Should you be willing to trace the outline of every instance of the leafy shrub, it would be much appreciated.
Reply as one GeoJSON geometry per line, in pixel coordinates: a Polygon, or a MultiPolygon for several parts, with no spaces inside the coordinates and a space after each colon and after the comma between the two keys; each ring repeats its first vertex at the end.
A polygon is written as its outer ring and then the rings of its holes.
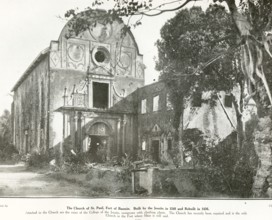
{"type": "Polygon", "coordinates": [[[79,152],[81,153],[74,154],[70,152],[68,152],[64,157],[64,162],[63,167],[62,167],[65,172],[70,173],[87,173],[89,169],[87,165],[86,165],[89,161],[88,162],[88,157],[87,153],[79,152]]]}
{"type": "Polygon", "coordinates": [[[48,165],[50,160],[49,155],[45,153],[33,152],[33,153],[25,155],[23,158],[24,161],[26,162],[27,166],[35,168],[42,168],[48,165]]]}
{"type": "MultiPolygon", "coordinates": [[[[256,172],[257,160],[252,139],[252,135],[246,134],[242,149],[237,149],[237,132],[232,133],[222,141],[218,143],[215,139],[207,137],[200,131],[187,132],[187,131],[184,138],[185,151],[190,151],[192,156],[193,166],[196,167],[203,168],[205,173],[204,178],[196,179],[195,181],[197,185],[201,186],[201,184],[206,183],[211,186],[211,190],[217,192],[232,196],[245,197],[250,197],[252,193],[253,178],[256,172]]],[[[197,129],[189,129],[193,131],[197,129]]]]}
{"type": "Polygon", "coordinates": [[[180,154],[179,149],[177,145],[179,144],[176,142],[176,146],[175,146],[170,150],[168,150],[168,152],[173,161],[173,164],[177,167],[179,167],[180,163],[180,154]]]}
{"type": "Polygon", "coordinates": [[[134,168],[133,163],[131,157],[126,154],[121,158],[121,165],[122,169],[120,173],[118,175],[118,180],[122,182],[131,182],[131,172],[133,169],[134,168]]]}
{"type": "Polygon", "coordinates": [[[15,146],[11,144],[7,144],[3,146],[1,146],[0,151],[0,161],[3,162],[11,161],[14,162],[18,162],[19,160],[19,153],[15,147],[15,146]]]}
{"type": "Polygon", "coordinates": [[[80,164],[74,164],[64,163],[64,166],[63,164],[62,170],[68,173],[74,173],[78,174],[82,173],[86,173],[88,172],[90,168],[86,165],[80,164]]]}

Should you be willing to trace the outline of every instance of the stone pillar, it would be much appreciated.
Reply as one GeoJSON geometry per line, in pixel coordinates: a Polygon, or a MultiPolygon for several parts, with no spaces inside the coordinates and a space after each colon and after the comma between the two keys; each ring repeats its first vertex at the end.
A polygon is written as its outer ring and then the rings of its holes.
{"type": "Polygon", "coordinates": [[[25,143],[23,144],[25,145],[24,148],[24,152],[25,154],[29,153],[29,145],[28,147],[29,143],[29,133],[28,129],[25,129],[24,134],[25,135],[24,140],[25,143]]]}
{"type": "Polygon", "coordinates": [[[153,193],[154,191],[154,180],[155,174],[154,174],[157,169],[155,168],[148,168],[146,172],[139,172],[139,183],[140,187],[142,187],[147,190],[149,195],[153,193]]]}
{"type": "Polygon", "coordinates": [[[125,152],[125,145],[126,131],[126,116],[125,114],[123,118],[122,133],[122,150],[121,151],[123,155],[125,152]]]}
{"type": "MultiPolygon", "coordinates": [[[[69,132],[65,129],[68,129],[66,128],[67,120],[67,116],[66,116],[64,111],[62,112],[63,116],[63,126],[62,130],[63,128],[62,135],[62,140],[60,144],[60,157],[62,161],[64,149],[64,144],[66,136],[66,134],[69,132]]],[[[67,97],[68,99],[67,93],[67,89],[65,86],[64,90],[63,99],[63,106],[66,106],[67,104],[67,97]]]]}
{"type": "Polygon", "coordinates": [[[88,106],[89,108],[93,108],[93,86],[92,81],[91,79],[89,83],[88,86],[89,84],[88,89],[88,106]]]}
{"type": "Polygon", "coordinates": [[[121,136],[120,138],[121,134],[120,130],[121,126],[121,119],[118,119],[117,124],[117,133],[116,131],[117,135],[117,153],[118,157],[121,157],[122,152],[121,151],[121,147],[120,142],[121,136]]]}
{"type": "Polygon", "coordinates": [[[113,106],[112,99],[112,89],[113,91],[112,86],[112,81],[110,81],[108,88],[108,108],[111,108],[113,106]]]}
{"type": "Polygon", "coordinates": [[[77,120],[77,139],[76,144],[77,152],[81,152],[83,151],[82,146],[82,113],[80,112],[77,113],[77,118],[74,120],[77,120]]]}
{"type": "Polygon", "coordinates": [[[75,121],[76,117],[75,114],[76,116],[76,112],[72,112],[74,113],[70,114],[70,130],[72,147],[75,151],[76,149],[75,150],[76,143],[76,125],[75,121]]]}
{"type": "Polygon", "coordinates": [[[62,127],[63,125],[62,132],[62,139],[60,145],[59,156],[60,162],[59,160],[60,166],[63,162],[64,147],[65,135],[66,132],[65,131],[66,122],[65,124],[66,118],[64,110],[62,113],[63,115],[63,123],[62,127]]]}

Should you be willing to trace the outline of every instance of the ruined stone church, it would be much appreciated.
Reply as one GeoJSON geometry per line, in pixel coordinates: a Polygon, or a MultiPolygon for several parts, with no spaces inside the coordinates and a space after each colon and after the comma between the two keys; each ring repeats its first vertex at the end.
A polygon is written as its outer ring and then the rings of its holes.
{"type": "MultiPolygon", "coordinates": [[[[174,146],[173,110],[168,98],[168,92],[163,82],[159,82],[149,85],[144,85],[145,73],[145,66],[135,39],[130,31],[124,37],[121,30],[124,26],[121,20],[116,20],[112,23],[103,24],[97,19],[97,25],[88,29],[77,36],[66,38],[69,31],[69,21],[63,29],[57,41],[51,41],[49,47],[42,51],[24,72],[13,88],[14,100],[12,105],[13,125],[13,138],[14,144],[21,154],[35,152],[52,152],[61,151],[90,152],[95,155],[99,150],[103,157],[99,160],[106,161],[115,156],[126,154],[132,156],[136,159],[138,155],[146,155],[155,161],[159,162],[171,160],[169,152],[174,146]]],[[[225,137],[233,131],[235,126],[235,112],[226,94],[222,93],[219,99],[219,104],[212,108],[200,100],[205,99],[205,94],[200,94],[199,100],[193,101],[189,104],[184,113],[184,128],[197,128],[208,134],[225,137]]]]}

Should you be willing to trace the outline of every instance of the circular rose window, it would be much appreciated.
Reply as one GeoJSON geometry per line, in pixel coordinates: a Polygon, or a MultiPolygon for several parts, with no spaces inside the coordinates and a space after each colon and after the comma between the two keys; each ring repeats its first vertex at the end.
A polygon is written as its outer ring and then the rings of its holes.
{"type": "Polygon", "coordinates": [[[96,47],[95,49],[94,47],[92,54],[92,58],[95,64],[99,66],[108,64],[110,61],[110,54],[108,50],[104,47],[96,47]]]}
{"type": "Polygon", "coordinates": [[[100,63],[103,63],[106,59],[106,57],[105,53],[104,53],[101,51],[97,51],[95,54],[95,60],[100,63]]]}

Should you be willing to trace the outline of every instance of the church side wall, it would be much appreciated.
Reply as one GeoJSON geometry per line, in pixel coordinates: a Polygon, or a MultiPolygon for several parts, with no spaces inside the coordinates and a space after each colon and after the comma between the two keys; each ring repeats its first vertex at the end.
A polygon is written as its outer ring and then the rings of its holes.
{"type": "Polygon", "coordinates": [[[48,100],[49,96],[48,85],[48,80],[49,68],[48,59],[47,55],[44,59],[39,62],[33,70],[28,74],[24,80],[14,92],[14,144],[21,154],[23,154],[35,151],[45,151],[47,147],[48,127],[47,113],[48,107],[48,100]]]}

